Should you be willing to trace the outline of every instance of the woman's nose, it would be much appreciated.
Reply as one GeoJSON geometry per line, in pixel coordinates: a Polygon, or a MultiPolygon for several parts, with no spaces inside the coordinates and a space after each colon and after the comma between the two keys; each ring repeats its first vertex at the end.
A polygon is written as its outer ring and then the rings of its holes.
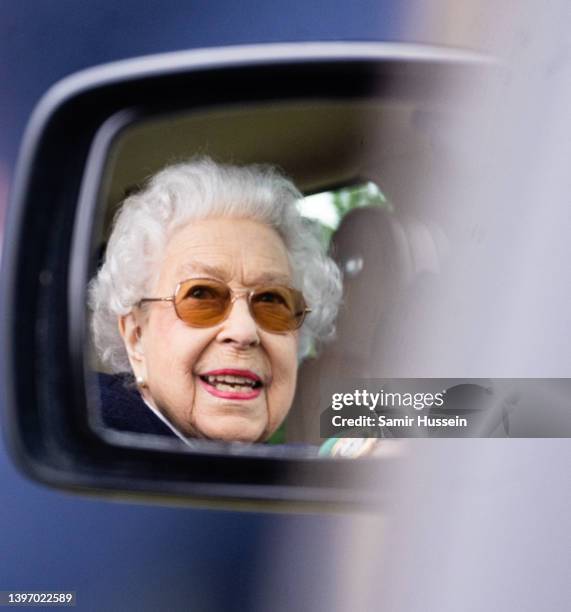
{"type": "Polygon", "coordinates": [[[258,327],[250,312],[247,299],[238,298],[234,300],[230,307],[230,311],[227,318],[223,321],[221,330],[218,335],[218,340],[228,343],[233,343],[241,347],[255,346],[260,343],[258,327]]]}

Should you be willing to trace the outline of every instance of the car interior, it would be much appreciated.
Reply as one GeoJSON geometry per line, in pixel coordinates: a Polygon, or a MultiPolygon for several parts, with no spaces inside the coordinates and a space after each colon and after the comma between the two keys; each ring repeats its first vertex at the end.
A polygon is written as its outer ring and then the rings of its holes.
{"type": "MultiPolygon", "coordinates": [[[[118,204],[164,165],[199,155],[208,155],[219,161],[234,163],[270,163],[284,170],[305,196],[301,212],[319,226],[330,254],[341,268],[344,284],[343,304],[338,318],[336,340],[318,348],[301,364],[294,406],[273,442],[321,444],[320,416],[324,408],[320,395],[324,380],[420,375],[416,370],[398,365],[408,363],[414,349],[400,332],[415,322],[414,304],[422,303],[421,293],[434,292],[439,272],[450,251],[449,240],[438,219],[438,209],[431,194],[440,190],[439,180],[448,161],[438,126],[449,109],[431,102],[406,99],[332,101],[310,100],[238,106],[159,117],[133,124],[122,132],[111,150],[100,200],[104,217],[100,235],[94,237],[97,253],[102,254],[118,204]],[[336,203],[332,219],[325,214],[336,203]]],[[[94,370],[100,368],[91,355],[94,370]]]]}

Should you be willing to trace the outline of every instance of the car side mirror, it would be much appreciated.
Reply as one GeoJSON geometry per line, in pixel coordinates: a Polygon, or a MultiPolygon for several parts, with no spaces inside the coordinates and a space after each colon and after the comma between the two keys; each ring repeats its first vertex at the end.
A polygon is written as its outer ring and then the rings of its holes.
{"type": "MultiPolygon", "coordinates": [[[[389,472],[397,459],[329,460],[275,448],[186,447],[147,438],[139,442],[100,434],[89,411],[87,285],[94,272],[113,207],[137,182],[173,157],[206,152],[230,160],[268,162],[286,169],[309,194],[327,186],[374,180],[375,164],[383,161],[373,123],[396,107],[395,122],[382,123],[387,143],[405,153],[408,143],[399,138],[399,107],[421,131],[452,104],[453,92],[476,87],[489,69],[489,61],[467,53],[392,44],[318,43],[239,47],[176,53],[125,61],[83,71],[55,85],[40,102],[31,119],[21,149],[13,191],[5,243],[2,299],[4,306],[2,332],[5,367],[3,382],[7,399],[7,434],[15,461],[30,476],[49,485],[82,492],[103,492],[236,507],[299,508],[361,507],[379,502],[380,493],[366,486],[372,473],[389,472]],[[177,132],[188,138],[176,140],[177,132]]],[[[355,258],[348,270],[358,270],[355,258]]]]}

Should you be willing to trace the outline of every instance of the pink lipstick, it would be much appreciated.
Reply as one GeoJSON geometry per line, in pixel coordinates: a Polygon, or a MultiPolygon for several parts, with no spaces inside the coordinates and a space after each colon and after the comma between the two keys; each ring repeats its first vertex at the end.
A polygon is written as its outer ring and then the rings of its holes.
{"type": "Polygon", "coordinates": [[[203,373],[199,375],[200,382],[207,392],[216,397],[224,399],[241,400],[249,400],[257,398],[261,393],[263,385],[262,379],[256,374],[250,370],[237,369],[231,368],[224,368],[203,373]]]}

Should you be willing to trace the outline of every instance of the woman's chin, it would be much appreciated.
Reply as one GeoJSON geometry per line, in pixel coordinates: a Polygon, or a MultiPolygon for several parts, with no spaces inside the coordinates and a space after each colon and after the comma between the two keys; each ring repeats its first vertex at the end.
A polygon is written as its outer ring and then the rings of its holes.
{"type": "Polygon", "coordinates": [[[199,432],[201,436],[208,439],[229,442],[239,442],[248,443],[261,442],[267,437],[265,429],[268,423],[237,416],[225,416],[210,419],[208,423],[195,422],[195,429],[199,432]]]}

